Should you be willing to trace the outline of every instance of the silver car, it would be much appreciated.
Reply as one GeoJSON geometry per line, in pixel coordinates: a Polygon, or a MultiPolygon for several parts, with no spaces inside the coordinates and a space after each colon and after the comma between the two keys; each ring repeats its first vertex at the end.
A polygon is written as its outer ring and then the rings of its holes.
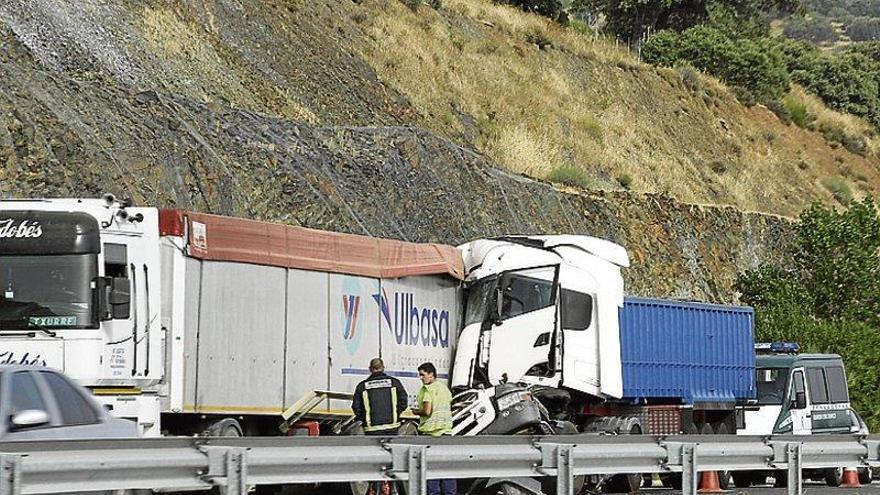
{"type": "Polygon", "coordinates": [[[96,402],[88,391],[56,370],[17,365],[0,365],[0,442],[27,440],[120,438],[135,438],[139,436],[137,426],[134,422],[113,417],[96,402]]]}

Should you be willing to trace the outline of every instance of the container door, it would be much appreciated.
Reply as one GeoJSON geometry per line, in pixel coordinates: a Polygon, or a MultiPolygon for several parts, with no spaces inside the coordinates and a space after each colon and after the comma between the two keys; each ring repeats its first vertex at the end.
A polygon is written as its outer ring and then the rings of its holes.
{"type": "Polygon", "coordinates": [[[496,295],[497,313],[491,332],[489,343],[489,378],[492,383],[498,383],[505,378],[513,383],[526,375],[531,370],[541,370],[548,367],[552,368],[551,362],[553,334],[556,327],[557,315],[557,301],[556,286],[558,267],[551,266],[504,273],[496,295]]]}
{"type": "Polygon", "coordinates": [[[810,435],[812,430],[811,409],[809,395],[805,382],[805,376],[804,367],[793,369],[789,399],[790,413],[792,421],[792,435],[810,435]]]}

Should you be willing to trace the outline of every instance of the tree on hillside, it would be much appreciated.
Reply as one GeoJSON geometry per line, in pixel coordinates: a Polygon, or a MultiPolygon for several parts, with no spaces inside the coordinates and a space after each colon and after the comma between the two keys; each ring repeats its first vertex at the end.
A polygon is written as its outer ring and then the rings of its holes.
{"type": "Polygon", "coordinates": [[[725,80],[728,84],[748,89],[754,95],[765,101],[772,101],[778,98],[788,90],[790,81],[783,52],[767,38],[747,39],[734,39],[721,30],[707,26],[698,26],[679,33],[668,31],[662,31],[651,37],[645,45],[642,53],[645,61],[653,64],[670,66],[682,61],[725,80]]]}
{"type": "Polygon", "coordinates": [[[848,37],[853,41],[871,41],[880,39],[880,18],[866,17],[856,17],[846,26],[845,31],[848,37]]]}
{"type": "Polygon", "coordinates": [[[757,338],[761,340],[797,340],[805,352],[832,352],[841,354],[846,365],[853,404],[875,432],[880,426],[880,355],[876,351],[880,344],[880,226],[877,207],[870,198],[862,202],[853,202],[845,211],[837,211],[815,204],[801,215],[796,237],[791,247],[791,262],[786,266],[766,265],[742,274],[736,282],[742,301],[755,307],[757,338]]]}
{"type": "Polygon", "coordinates": [[[763,15],[774,10],[793,11],[801,9],[801,0],[606,0],[574,0],[573,8],[601,11],[606,17],[608,29],[616,35],[626,38],[633,44],[638,44],[646,31],[668,29],[679,31],[707,22],[715,17],[718,21],[742,32],[744,27],[759,25],[763,15]]]}
{"type": "Polygon", "coordinates": [[[804,67],[792,71],[792,78],[809,89],[831,107],[837,110],[863,117],[875,125],[880,125],[880,72],[877,64],[867,56],[857,52],[844,52],[843,54],[825,55],[818,56],[804,67]]]}
{"type": "Polygon", "coordinates": [[[827,17],[817,16],[808,17],[798,16],[790,19],[785,26],[783,33],[786,37],[798,40],[803,40],[818,43],[830,41],[834,41],[838,38],[838,34],[827,17]]]}

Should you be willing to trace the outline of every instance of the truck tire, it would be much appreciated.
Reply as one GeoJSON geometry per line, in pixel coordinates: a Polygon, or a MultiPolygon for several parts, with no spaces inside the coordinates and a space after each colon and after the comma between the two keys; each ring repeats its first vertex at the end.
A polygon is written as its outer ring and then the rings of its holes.
{"type": "Polygon", "coordinates": [[[844,468],[828,468],[823,470],[823,476],[826,483],[829,487],[838,487],[842,484],[844,468]]]}
{"type": "MultiPolygon", "coordinates": [[[[683,482],[681,473],[673,473],[661,477],[664,486],[672,489],[678,491],[682,489],[683,482]]],[[[692,435],[699,434],[700,430],[694,422],[685,422],[682,426],[682,434],[687,435],[692,435]]]]}
{"type": "MultiPolygon", "coordinates": [[[[616,475],[611,478],[605,486],[604,492],[609,493],[638,493],[643,482],[643,476],[637,472],[633,474],[626,474],[616,475]]],[[[642,429],[636,418],[629,418],[625,421],[630,425],[626,430],[630,435],[642,435],[642,429]]]]}
{"type": "Polygon", "coordinates": [[[203,436],[216,437],[242,437],[242,428],[239,422],[233,418],[223,418],[213,423],[203,431],[203,436]]]}
{"type": "MultiPolygon", "coordinates": [[[[575,424],[569,421],[559,421],[553,424],[554,435],[576,435],[580,433],[575,424]]],[[[544,494],[549,495],[556,495],[556,478],[552,477],[540,477],[541,489],[544,494]]],[[[586,476],[575,476],[573,480],[573,490],[574,494],[580,493],[586,482],[586,476]]]]}
{"type": "Polygon", "coordinates": [[[863,485],[870,485],[872,482],[872,473],[870,468],[858,468],[858,473],[859,483],[863,485]]]}

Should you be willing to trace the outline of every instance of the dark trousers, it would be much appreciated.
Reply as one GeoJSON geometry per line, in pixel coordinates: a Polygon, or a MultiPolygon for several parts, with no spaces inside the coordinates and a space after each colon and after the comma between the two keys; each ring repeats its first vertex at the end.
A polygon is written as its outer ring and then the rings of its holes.
{"type": "Polygon", "coordinates": [[[457,481],[454,479],[445,479],[441,480],[436,479],[432,480],[427,480],[427,495],[441,495],[441,488],[444,495],[457,495],[457,481]]]}

